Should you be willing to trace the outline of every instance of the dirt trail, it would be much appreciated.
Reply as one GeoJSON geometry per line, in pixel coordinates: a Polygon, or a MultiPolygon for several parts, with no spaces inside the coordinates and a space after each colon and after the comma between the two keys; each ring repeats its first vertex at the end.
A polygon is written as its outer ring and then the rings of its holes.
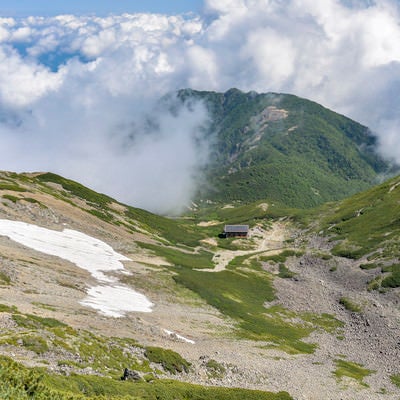
{"type": "Polygon", "coordinates": [[[265,230],[259,226],[250,229],[248,238],[253,240],[256,246],[250,250],[227,250],[223,249],[216,252],[212,260],[215,264],[215,267],[211,269],[202,269],[199,271],[208,272],[219,272],[225,270],[228,264],[235,258],[239,256],[250,255],[254,255],[263,252],[267,253],[269,255],[277,254],[285,248],[284,242],[287,236],[287,226],[282,222],[274,222],[271,228],[267,230],[265,230]]]}

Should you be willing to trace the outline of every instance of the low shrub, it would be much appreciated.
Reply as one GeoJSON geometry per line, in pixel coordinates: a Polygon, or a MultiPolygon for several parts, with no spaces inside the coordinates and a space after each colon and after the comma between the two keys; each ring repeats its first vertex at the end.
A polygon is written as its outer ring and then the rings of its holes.
{"type": "Polygon", "coordinates": [[[381,286],[385,288],[395,288],[400,287],[400,264],[396,264],[391,267],[391,271],[392,271],[391,275],[390,275],[386,277],[382,280],[381,286]]]}
{"type": "Polygon", "coordinates": [[[39,336],[26,336],[22,338],[22,340],[23,346],[32,351],[38,354],[42,354],[49,350],[46,340],[39,336]]]}
{"type": "Polygon", "coordinates": [[[339,303],[345,307],[345,309],[349,311],[358,313],[361,312],[361,307],[357,304],[356,304],[351,300],[345,297],[341,297],[343,298],[340,298],[339,303]]]}
{"type": "Polygon", "coordinates": [[[357,363],[345,361],[340,359],[335,360],[336,368],[334,375],[339,379],[345,376],[354,379],[364,386],[369,386],[363,382],[363,379],[368,376],[375,371],[370,370],[365,368],[361,365],[357,363]]]}
{"type": "Polygon", "coordinates": [[[374,269],[379,267],[379,265],[375,263],[364,263],[359,265],[360,269],[365,270],[369,270],[374,269]]]}
{"type": "Polygon", "coordinates": [[[17,311],[17,307],[15,306],[9,306],[2,304],[0,304],[0,312],[7,312],[12,313],[10,312],[15,312],[17,311]]]}
{"type": "Polygon", "coordinates": [[[15,184],[1,183],[0,184],[0,190],[7,190],[17,192],[24,192],[27,190],[15,184]]]}
{"type": "Polygon", "coordinates": [[[56,319],[52,318],[45,318],[34,315],[27,314],[25,315],[17,314],[13,314],[12,318],[18,325],[18,326],[30,329],[37,329],[45,327],[48,328],[62,327],[66,327],[66,325],[60,321],[56,319]]]}
{"type": "Polygon", "coordinates": [[[14,203],[16,203],[19,199],[20,201],[20,198],[12,195],[10,195],[6,194],[1,197],[5,199],[6,199],[14,203]]]}
{"type": "Polygon", "coordinates": [[[11,279],[9,275],[8,275],[4,272],[0,271],[0,284],[10,285],[11,281],[11,279]]]}
{"type": "Polygon", "coordinates": [[[215,360],[214,359],[210,359],[206,364],[206,369],[207,367],[209,377],[215,378],[219,378],[223,376],[225,374],[226,370],[226,369],[223,365],[219,363],[215,360]]]}
{"type": "Polygon", "coordinates": [[[295,275],[295,273],[291,271],[282,263],[279,266],[279,271],[278,276],[282,278],[288,279],[289,278],[293,278],[295,275]]]}
{"type": "Polygon", "coordinates": [[[390,376],[391,382],[395,385],[400,388],[400,374],[398,374],[390,376]]]}
{"type": "Polygon", "coordinates": [[[145,356],[149,359],[150,362],[161,364],[164,370],[169,372],[173,374],[185,372],[189,372],[190,363],[183,358],[177,353],[171,350],[161,348],[157,347],[147,347],[145,352],[145,356]]]}

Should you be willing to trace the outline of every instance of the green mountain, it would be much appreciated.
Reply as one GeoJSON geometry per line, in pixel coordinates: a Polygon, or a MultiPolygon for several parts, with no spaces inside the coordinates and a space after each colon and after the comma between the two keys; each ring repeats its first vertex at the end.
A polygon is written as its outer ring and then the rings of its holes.
{"type": "Polygon", "coordinates": [[[211,164],[206,171],[208,185],[201,190],[198,198],[222,202],[240,201],[249,202],[265,198],[293,207],[308,208],[330,201],[340,199],[370,187],[379,180],[380,175],[388,171],[389,165],[374,152],[375,139],[367,128],[314,102],[291,95],[274,93],[260,94],[254,92],[244,93],[236,89],[231,89],[225,93],[203,92],[187,89],[179,92],[178,97],[183,101],[189,102],[194,99],[203,101],[209,111],[211,119],[210,135],[214,135],[214,150],[211,164]]]}

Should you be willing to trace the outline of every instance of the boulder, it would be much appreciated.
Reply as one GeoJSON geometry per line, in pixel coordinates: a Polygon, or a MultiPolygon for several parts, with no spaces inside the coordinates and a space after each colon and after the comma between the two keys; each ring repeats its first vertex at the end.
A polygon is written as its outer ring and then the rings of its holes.
{"type": "Polygon", "coordinates": [[[142,378],[138,372],[133,370],[128,370],[130,369],[126,368],[125,367],[123,375],[120,379],[126,381],[124,380],[138,381],[142,380],[142,378]]]}

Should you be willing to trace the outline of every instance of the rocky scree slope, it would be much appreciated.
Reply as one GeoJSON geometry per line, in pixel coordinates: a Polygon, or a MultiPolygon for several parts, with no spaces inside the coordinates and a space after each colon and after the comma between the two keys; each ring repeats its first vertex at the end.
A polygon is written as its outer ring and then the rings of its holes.
{"type": "MultiPolygon", "coordinates": [[[[399,395],[398,341],[399,293],[397,288],[368,291],[368,283],[377,271],[359,266],[366,260],[346,257],[335,247],[352,237],[335,237],[332,228],[332,212],[340,213],[350,201],[313,212],[285,210],[264,201],[240,207],[230,205],[188,218],[171,220],[120,204],[114,200],[54,174],[16,174],[3,172],[0,181],[0,218],[23,221],[55,230],[72,228],[102,240],[130,259],[124,266],[131,275],[114,277],[148,296],[154,304],[153,313],[131,313],[117,319],[104,316],[80,304],[93,280],[87,272],[64,260],[32,250],[5,237],[0,238],[0,283],[1,325],[0,352],[30,366],[41,366],[57,373],[52,384],[64,374],[86,374],[90,377],[98,375],[114,378],[97,384],[105,390],[107,383],[117,381],[126,366],[136,370],[146,379],[159,382],[167,376],[187,383],[256,389],[266,392],[287,391],[294,399],[397,399],[399,395]],[[218,234],[226,221],[247,222],[251,228],[248,239],[219,239],[218,234]],[[148,357],[154,347],[174,350],[179,355],[163,354],[164,364],[148,357]],[[170,358],[181,361],[181,372],[168,369],[170,358]],[[185,361],[191,364],[186,373],[185,361]]],[[[388,195],[397,196],[395,180],[364,194],[371,204],[388,195]]]]}

